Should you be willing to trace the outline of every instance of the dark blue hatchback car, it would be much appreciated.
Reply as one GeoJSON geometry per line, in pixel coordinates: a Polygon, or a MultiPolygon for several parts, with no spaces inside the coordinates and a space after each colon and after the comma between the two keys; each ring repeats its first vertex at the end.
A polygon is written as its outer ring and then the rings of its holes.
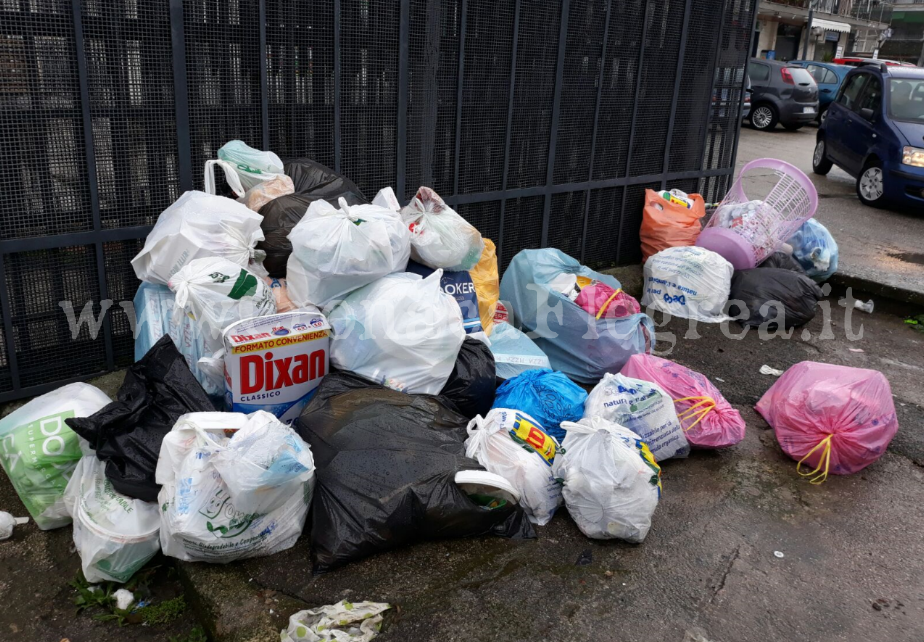
{"type": "Polygon", "coordinates": [[[911,206],[924,212],[924,69],[870,64],[853,69],[845,78],[818,132],[813,158],[813,169],[816,174],[826,175],[835,164],[855,177],[857,194],[862,203],[872,206],[881,206],[890,203],[911,206]]]}

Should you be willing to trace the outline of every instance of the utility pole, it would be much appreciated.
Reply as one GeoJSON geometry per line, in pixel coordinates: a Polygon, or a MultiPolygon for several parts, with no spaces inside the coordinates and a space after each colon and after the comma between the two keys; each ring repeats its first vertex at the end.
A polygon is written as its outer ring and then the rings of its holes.
{"type": "Polygon", "coordinates": [[[811,32],[814,14],[814,8],[817,0],[810,0],[809,5],[809,9],[807,21],[805,28],[803,47],[803,54],[801,58],[804,60],[808,60],[808,50],[810,34],[811,32]]]}

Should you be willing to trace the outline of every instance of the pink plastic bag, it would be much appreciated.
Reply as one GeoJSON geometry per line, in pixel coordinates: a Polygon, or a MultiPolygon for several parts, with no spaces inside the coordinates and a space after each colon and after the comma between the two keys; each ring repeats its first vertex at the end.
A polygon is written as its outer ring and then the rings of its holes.
{"type": "Polygon", "coordinates": [[[631,357],[620,372],[626,376],[656,383],[672,397],[687,439],[692,446],[703,448],[722,448],[736,444],[743,439],[745,432],[745,423],[739,412],[732,407],[717,388],[703,375],[671,361],[651,355],[637,354],[631,357]]]}
{"type": "Polygon", "coordinates": [[[636,300],[621,289],[615,290],[611,287],[602,283],[594,283],[583,288],[575,299],[575,303],[597,319],[606,318],[620,318],[632,315],[640,312],[640,306],[636,300]]]}
{"type": "Polygon", "coordinates": [[[796,470],[803,476],[812,476],[811,483],[822,483],[829,474],[850,474],[859,471],[879,459],[897,432],[898,424],[889,383],[883,374],[873,370],[805,361],[792,366],[773,384],[756,405],[756,409],[774,429],[778,441],[784,452],[799,463],[796,470]],[[815,469],[804,472],[799,469],[804,464],[815,469]]]}

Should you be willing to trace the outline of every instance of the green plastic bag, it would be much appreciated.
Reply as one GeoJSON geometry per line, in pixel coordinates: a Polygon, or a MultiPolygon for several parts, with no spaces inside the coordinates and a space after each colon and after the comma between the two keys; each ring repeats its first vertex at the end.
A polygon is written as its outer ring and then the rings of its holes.
{"type": "Polygon", "coordinates": [[[26,508],[42,530],[48,530],[66,525],[71,521],[63,502],[64,491],[77,463],[82,455],[77,436],[65,423],[65,419],[92,415],[111,402],[108,396],[93,386],[82,383],[73,383],[34,399],[0,421],[0,463],[26,508]]]}

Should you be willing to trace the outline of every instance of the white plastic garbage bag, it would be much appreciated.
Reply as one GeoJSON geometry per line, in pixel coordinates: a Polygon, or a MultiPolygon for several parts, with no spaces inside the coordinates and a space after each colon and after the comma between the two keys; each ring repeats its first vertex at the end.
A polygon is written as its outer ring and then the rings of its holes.
{"type": "Polygon", "coordinates": [[[368,642],[374,638],[380,630],[384,612],[392,607],[386,603],[341,601],[336,604],[300,611],[290,616],[288,627],[280,632],[280,642],[368,642]]]}
{"type": "Polygon", "coordinates": [[[66,489],[64,499],[68,512],[73,520],[73,540],[81,559],[84,576],[91,583],[106,581],[126,582],[160,550],[159,534],[160,520],[158,505],[130,498],[115,491],[105,475],[106,464],[98,459],[85,442],[81,445],[85,456],[80,460],[66,489]]]}
{"type": "Polygon", "coordinates": [[[221,333],[228,324],[248,318],[275,314],[277,310],[272,289],[260,278],[248,270],[222,258],[206,258],[193,260],[170,279],[168,286],[176,295],[173,314],[176,320],[184,313],[189,315],[200,324],[205,333],[207,343],[215,352],[222,347],[221,333]]]}
{"type": "Polygon", "coordinates": [[[445,385],[454,367],[465,333],[460,308],[453,297],[440,289],[441,270],[436,270],[426,278],[410,273],[391,274],[352,293],[329,314],[329,322],[333,332],[330,359],[334,367],[349,371],[390,388],[410,393],[438,394],[445,385]]]}
{"type": "Polygon", "coordinates": [[[731,279],[734,269],[728,261],[718,254],[704,248],[693,246],[680,246],[665,249],[650,257],[644,266],[644,292],[641,304],[680,317],[711,323],[719,323],[729,319],[724,312],[731,287],[731,279]]]}
{"type": "Polygon", "coordinates": [[[399,217],[393,211],[374,205],[348,205],[345,199],[339,198],[339,209],[322,200],[311,203],[306,214],[288,236],[293,248],[287,264],[287,279],[289,296],[298,306],[312,304],[322,308],[342,299],[351,292],[388,274],[405,269],[410,252],[410,236],[399,217]]]}
{"type": "Polygon", "coordinates": [[[584,418],[600,417],[625,427],[638,435],[648,446],[656,461],[661,461],[673,457],[686,457],[691,449],[677,414],[672,397],[655,383],[627,377],[620,374],[615,375],[607,373],[590,393],[584,404],[584,418]]]}
{"type": "Polygon", "coordinates": [[[218,159],[230,163],[234,168],[245,191],[265,181],[271,180],[284,172],[283,162],[275,153],[256,149],[239,140],[231,140],[218,150],[217,155],[218,159]]]}
{"type": "Polygon", "coordinates": [[[110,398],[96,387],[83,383],[73,383],[36,398],[0,420],[0,462],[20,498],[40,529],[47,530],[67,525],[71,521],[63,500],[64,491],[82,454],[79,446],[78,437],[65,423],[65,419],[90,416],[111,402],[110,398]]]}
{"type": "Polygon", "coordinates": [[[479,262],[484,248],[484,242],[478,230],[448,206],[435,191],[427,187],[421,187],[410,203],[401,210],[401,214],[411,233],[411,258],[418,262],[435,269],[440,268],[452,271],[469,271],[479,262]]]}
{"type": "Polygon", "coordinates": [[[188,191],[160,214],[141,251],[130,261],[139,280],[165,285],[173,275],[192,260],[207,257],[222,257],[242,267],[246,267],[251,257],[259,257],[262,253],[255,250],[256,243],[264,238],[260,225],[262,216],[234,200],[197,191],[188,191]]]}
{"type": "Polygon", "coordinates": [[[270,555],[291,547],[300,535],[304,525],[315,482],[315,468],[309,448],[292,429],[267,412],[260,411],[247,415],[236,413],[192,413],[182,416],[163,440],[155,476],[157,483],[163,486],[158,496],[161,512],[161,545],[165,555],[188,561],[226,563],[240,559],[270,555]]]}
{"type": "Polygon", "coordinates": [[[554,468],[560,445],[545,432],[542,426],[527,414],[513,409],[493,408],[483,419],[479,414],[467,425],[468,437],[466,441],[466,456],[475,459],[490,472],[501,476],[513,485],[520,494],[520,503],[531,522],[541,525],[547,524],[560,504],[562,497],[562,487],[554,472],[554,468]]]}
{"type": "Polygon", "coordinates": [[[638,543],[644,540],[651,526],[651,519],[660,497],[661,489],[660,470],[647,447],[636,434],[623,427],[599,417],[581,419],[578,423],[562,422],[562,426],[567,432],[563,445],[563,452],[556,462],[557,475],[563,480],[563,498],[570,514],[579,528],[586,536],[597,539],[616,538],[638,543]]]}

